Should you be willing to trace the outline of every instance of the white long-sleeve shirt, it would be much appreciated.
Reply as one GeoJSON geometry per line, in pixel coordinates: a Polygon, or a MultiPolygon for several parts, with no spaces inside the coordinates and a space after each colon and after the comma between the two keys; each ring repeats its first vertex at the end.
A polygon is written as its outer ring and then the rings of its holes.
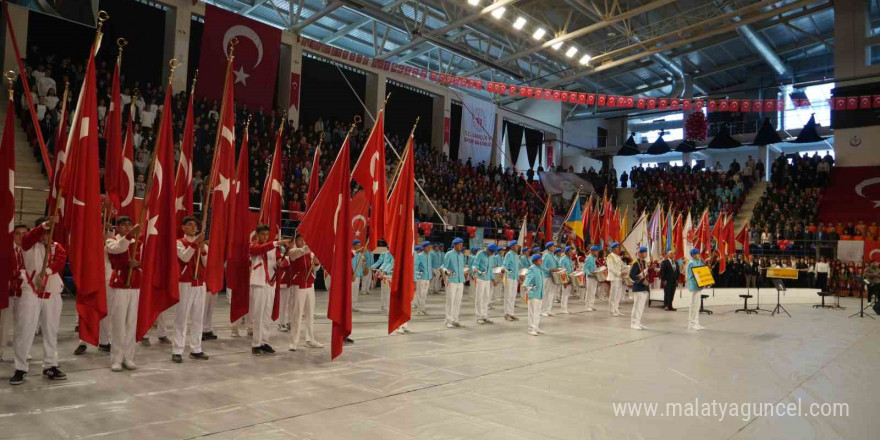
{"type": "Polygon", "coordinates": [[[610,253],[606,258],[606,263],[608,268],[607,279],[609,281],[617,281],[623,279],[624,276],[627,276],[623,273],[625,265],[620,256],[614,253],[610,253]]]}

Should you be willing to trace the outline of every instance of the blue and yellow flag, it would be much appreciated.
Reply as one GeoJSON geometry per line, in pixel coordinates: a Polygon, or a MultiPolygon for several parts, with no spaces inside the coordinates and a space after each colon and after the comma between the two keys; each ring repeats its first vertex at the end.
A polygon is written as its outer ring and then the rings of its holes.
{"type": "Polygon", "coordinates": [[[564,223],[566,226],[570,228],[579,239],[583,240],[583,223],[581,205],[579,197],[576,194],[575,200],[564,223]]]}

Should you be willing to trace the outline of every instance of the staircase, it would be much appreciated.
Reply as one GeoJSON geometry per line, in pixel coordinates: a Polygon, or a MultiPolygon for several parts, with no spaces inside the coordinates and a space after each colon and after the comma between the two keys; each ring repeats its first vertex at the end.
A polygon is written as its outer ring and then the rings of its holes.
{"type": "Polygon", "coordinates": [[[740,231],[745,222],[752,217],[755,206],[765,194],[769,185],[767,181],[755,182],[752,187],[746,195],[744,202],[734,219],[734,231],[740,231]]]}
{"type": "MultiPolygon", "coordinates": [[[[42,172],[41,164],[38,159],[34,157],[32,147],[28,144],[26,135],[19,124],[20,120],[16,119],[15,124],[15,153],[16,157],[15,192],[16,211],[15,222],[33,226],[35,220],[44,214],[46,203],[48,197],[49,183],[47,178],[42,172]]],[[[4,100],[0,106],[0,121],[5,121],[8,102],[4,100]]],[[[5,129],[0,122],[0,137],[5,129]]]]}

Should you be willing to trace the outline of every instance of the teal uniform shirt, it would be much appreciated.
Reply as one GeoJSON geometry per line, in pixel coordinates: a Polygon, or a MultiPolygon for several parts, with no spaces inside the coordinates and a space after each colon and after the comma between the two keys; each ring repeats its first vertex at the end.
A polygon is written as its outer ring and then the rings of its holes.
{"type": "Polygon", "coordinates": [[[492,256],[489,256],[487,251],[483,250],[478,253],[473,262],[472,269],[474,275],[481,280],[492,280],[491,263],[492,256]]]}
{"type": "Polygon", "coordinates": [[[460,252],[458,252],[453,249],[447,252],[444,257],[441,269],[452,272],[452,274],[447,276],[447,281],[451,283],[464,283],[464,278],[465,256],[460,252]]]}
{"type": "Polygon", "coordinates": [[[696,279],[693,273],[693,269],[697,267],[707,266],[703,261],[692,259],[688,264],[686,268],[686,287],[689,291],[694,292],[700,291],[702,288],[698,286],[696,279]]]}
{"type": "Polygon", "coordinates": [[[429,255],[429,262],[431,269],[439,269],[443,265],[444,255],[437,251],[431,251],[429,255]]]}
{"type": "Polygon", "coordinates": [[[529,268],[531,264],[530,260],[530,256],[528,256],[524,254],[523,254],[519,256],[520,264],[520,268],[529,268]]]}
{"type": "Polygon", "coordinates": [[[572,260],[567,255],[562,257],[559,261],[560,265],[560,267],[564,268],[566,273],[570,274],[574,271],[573,266],[572,260]]]}
{"type": "Polygon", "coordinates": [[[559,263],[556,257],[549,250],[543,252],[542,256],[543,264],[540,268],[543,273],[545,278],[551,277],[551,271],[556,268],[560,267],[559,263]]]}
{"type": "Polygon", "coordinates": [[[392,274],[394,266],[394,261],[393,257],[389,251],[382,255],[387,255],[384,261],[378,269],[387,274],[392,274]]]}
{"type": "Polygon", "coordinates": [[[416,254],[415,259],[414,269],[415,273],[414,276],[415,280],[425,280],[430,281],[432,278],[432,270],[429,259],[430,259],[429,254],[424,252],[420,252],[416,254]]]}
{"type": "Polygon", "coordinates": [[[380,254],[373,264],[369,265],[371,269],[380,269],[381,267],[385,262],[387,258],[391,257],[391,256],[390,252],[387,252],[380,254]]]}
{"type": "Polygon", "coordinates": [[[490,266],[489,270],[491,279],[494,279],[494,269],[497,267],[503,266],[503,257],[497,252],[490,257],[490,266]]]}
{"type": "Polygon", "coordinates": [[[597,267],[596,258],[591,254],[586,257],[584,265],[584,271],[586,275],[589,275],[596,271],[597,267]]]}
{"type": "Polygon", "coordinates": [[[528,290],[527,293],[529,299],[543,299],[543,286],[544,272],[540,266],[532,264],[529,269],[523,284],[526,287],[533,287],[533,290],[528,290]]]}
{"type": "Polygon", "coordinates": [[[505,256],[503,262],[503,266],[507,271],[506,278],[513,280],[518,279],[519,272],[521,267],[521,263],[519,255],[512,251],[509,251],[505,256]]]}

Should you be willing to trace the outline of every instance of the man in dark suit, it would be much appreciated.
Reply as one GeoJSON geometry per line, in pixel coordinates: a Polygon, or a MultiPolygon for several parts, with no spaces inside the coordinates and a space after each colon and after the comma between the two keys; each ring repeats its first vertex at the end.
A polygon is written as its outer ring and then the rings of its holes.
{"type": "Polygon", "coordinates": [[[664,291],[664,310],[671,311],[676,311],[676,309],[672,306],[675,292],[677,287],[680,275],[680,264],[674,260],[675,251],[670,250],[666,255],[660,266],[660,279],[665,282],[664,291]]]}

